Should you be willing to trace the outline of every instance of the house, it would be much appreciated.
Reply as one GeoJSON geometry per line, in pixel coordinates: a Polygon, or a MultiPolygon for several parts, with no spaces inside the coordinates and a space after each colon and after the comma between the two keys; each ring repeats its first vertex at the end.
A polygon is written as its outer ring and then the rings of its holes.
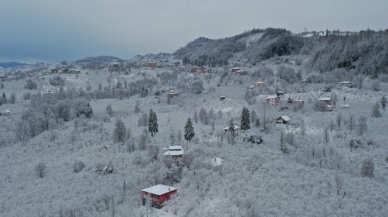
{"type": "Polygon", "coordinates": [[[156,62],[146,62],[145,65],[145,67],[155,68],[156,66],[156,62]]]}
{"type": "Polygon", "coordinates": [[[318,100],[324,102],[328,105],[331,105],[331,98],[329,97],[321,97],[323,98],[319,98],[318,100]]]}
{"type": "Polygon", "coordinates": [[[290,120],[291,119],[287,116],[281,116],[277,119],[276,120],[276,124],[288,124],[290,120]]]}
{"type": "Polygon", "coordinates": [[[276,93],[278,97],[285,95],[284,94],[284,92],[282,91],[277,91],[277,93],[276,93]]]}
{"type": "Polygon", "coordinates": [[[293,104],[300,104],[304,105],[304,100],[295,100],[294,99],[293,104]]]}
{"type": "Polygon", "coordinates": [[[150,204],[158,208],[162,208],[163,206],[163,202],[170,200],[172,196],[176,194],[177,192],[177,188],[165,185],[158,184],[158,185],[153,186],[142,190],[142,197],[143,205],[146,205],[146,201],[149,200],[153,203],[150,204]]]}
{"type": "Polygon", "coordinates": [[[339,83],[341,84],[339,85],[343,86],[350,87],[348,88],[352,87],[352,82],[348,81],[343,81],[339,83]]]}
{"type": "Polygon", "coordinates": [[[246,88],[248,89],[252,89],[256,87],[253,85],[251,85],[246,88]]]}
{"type": "Polygon", "coordinates": [[[168,92],[168,96],[171,98],[178,96],[179,96],[179,94],[174,92],[170,92],[169,94],[168,92]]]}
{"type": "Polygon", "coordinates": [[[104,65],[100,65],[98,68],[100,70],[102,70],[106,67],[104,65]]]}
{"type": "Polygon", "coordinates": [[[67,69],[63,69],[62,72],[63,73],[69,73],[69,69],[65,68],[67,69]]]}
{"type": "Polygon", "coordinates": [[[120,67],[119,63],[113,63],[112,66],[112,68],[119,68],[120,67]]]}
{"type": "Polygon", "coordinates": [[[208,159],[205,163],[209,164],[215,168],[217,168],[221,166],[222,166],[222,162],[224,161],[223,159],[218,157],[213,157],[215,158],[208,159]]]}
{"type": "Polygon", "coordinates": [[[180,65],[180,62],[175,62],[174,65],[176,66],[180,65]]]}
{"type": "Polygon", "coordinates": [[[68,72],[71,74],[78,74],[81,72],[79,70],[75,70],[73,69],[68,72]]]}
{"type": "Polygon", "coordinates": [[[240,70],[242,71],[239,71],[240,75],[248,75],[248,71],[244,70],[240,70]]]}
{"type": "Polygon", "coordinates": [[[240,68],[236,67],[234,68],[232,68],[232,72],[240,72],[240,68]]]}
{"type": "Polygon", "coordinates": [[[265,86],[265,82],[256,82],[256,86],[255,84],[256,88],[259,87],[264,87],[265,86]]]}
{"type": "Polygon", "coordinates": [[[51,72],[51,74],[58,73],[58,69],[52,69],[51,72]]]}
{"type": "Polygon", "coordinates": [[[332,111],[332,106],[331,105],[327,105],[327,111],[332,111]]]}
{"type": "MultiPolygon", "coordinates": [[[[234,130],[236,135],[238,135],[240,127],[235,125],[234,126],[234,130]]],[[[224,133],[225,133],[229,132],[230,126],[225,127],[223,129],[224,133]]]]}
{"type": "Polygon", "coordinates": [[[349,105],[347,104],[343,104],[339,106],[341,107],[340,108],[348,109],[349,107],[349,105]]]}
{"type": "Polygon", "coordinates": [[[183,66],[179,68],[179,71],[183,71],[181,72],[185,71],[185,66],[184,68],[183,66]]]}
{"type": "Polygon", "coordinates": [[[280,101],[280,97],[276,96],[270,96],[266,98],[266,100],[267,104],[274,105],[278,104],[280,101]]]}
{"type": "Polygon", "coordinates": [[[3,74],[0,74],[0,79],[5,79],[7,77],[3,74]]]}
{"type": "Polygon", "coordinates": [[[166,156],[172,156],[174,158],[178,158],[182,157],[182,156],[184,152],[182,148],[182,146],[169,146],[169,148],[167,150],[163,155],[166,156]]]}
{"type": "Polygon", "coordinates": [[[226,96],[220,96],[220,101],[226,99],[226,96]]]}

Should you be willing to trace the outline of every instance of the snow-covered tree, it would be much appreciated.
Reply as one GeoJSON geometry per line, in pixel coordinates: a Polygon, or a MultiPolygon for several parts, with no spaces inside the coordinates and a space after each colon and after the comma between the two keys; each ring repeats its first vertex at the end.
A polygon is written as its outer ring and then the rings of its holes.
{"type": "Polygon", "coordinates": [[[151,109],[149,113],[149,133],[150,131],[152,138],[158,131],[158,122],[156,113],[151,109]]]}
{"type": "Polygon", "coordinates": [[[366,117],[362,115],[359,118],[357,126],[357,131],[359,135],[363,135],[367,130],[367,128],[366,117]]]}
{"type": "Polygon", "coordinates": [[[107,114],[110,116],[112,116],[113,111],[112,108],[111,104],[108,104],[106,110],[107,114]]]}
{"type": "Polygon", "coordinates": [[[365,159],[362,164],[361,171],[360,170],[360,175],[363,177],[373,178],[374,176],[374,164],[372,159],[365,159]]]}
{"type": "Polygon", "coordinates": [[[126,136],[126,128],[124,122],[120,119],[116,119],[116,122],[115,127],[113,133],[113,138],[114,142],[119,143],[124,143],[126,136]]]}
{"type": "Polygon", "coordinates": [[[373,105],[372,110],[372,116],[375,117],[381,117],[380,106],[381,105],[377,102],[373,105]]]}
{"type": "Polygon", "coordinates": [[[190,142],[194,136],[195,135],[194,128],[192,124],[191,118],[188,118],[187,122],[186,122],[184,130],[185,130],[184,137],[187,142],[190,142]]]}
{"type": "Polygon", "coordinates": [[[250,117],[249,110],[244,106],[242,110],[241,123],[241,130],[246,130],[250,129],[250,117]]]}

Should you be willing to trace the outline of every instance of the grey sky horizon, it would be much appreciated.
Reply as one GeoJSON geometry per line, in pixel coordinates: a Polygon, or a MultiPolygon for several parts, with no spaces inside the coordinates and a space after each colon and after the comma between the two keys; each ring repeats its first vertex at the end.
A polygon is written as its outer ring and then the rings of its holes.
{"type": "Polygon", "coordinates": [[[38,0],[33,1],[19,0],[0,0],[0,26],[2,30],[0,36],[0,62],[17,61],[30,63],[41,62],[54,63],[66,60],[71,62],[89,56],[110,55],[125,59],[129,59],[138,54],[144,55],[148,53],[173,52],[198,37],[205,37],[215,39],[233,36],[254,28],[265,28],[269,27],[284,28],[296,33],[306,30],[330,30],[337,29],[351,31],[358,31],[369,28],[373,30],[387,29],[388,14],[386,10],[388,6],[388,1],[384,0],[363,1],[359,0],[328,0],[324,1],[312,0],[242,0],[238,1],[218,0],[118,0],[74,0],[60,1],[38,0]]]}

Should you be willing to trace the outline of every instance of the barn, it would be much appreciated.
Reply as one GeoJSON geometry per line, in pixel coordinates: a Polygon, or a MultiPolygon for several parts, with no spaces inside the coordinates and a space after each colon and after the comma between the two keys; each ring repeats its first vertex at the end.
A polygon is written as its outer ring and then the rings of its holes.
{"type": "Polygon", "coordinates": [[[147,199],[151,201],[151,205],[156,207],[158,208],[162,208],[164,202],[170,200],[172,196],[176,194],[177,192],[177,188],[169,186],[159,184],[142,190],[142,197],[143,205],[146,205],[147,199]]]}

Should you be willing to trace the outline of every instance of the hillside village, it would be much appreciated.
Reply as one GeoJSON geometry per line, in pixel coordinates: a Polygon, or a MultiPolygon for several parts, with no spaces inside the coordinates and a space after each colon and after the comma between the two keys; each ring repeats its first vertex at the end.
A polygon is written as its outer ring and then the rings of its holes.
{"type": "Polygon", "coordinates": [[[354,216],[386,216],[388,197],[388,170],[386,94],[388,90],[388,46],[387,31],[373,32],[368,30],[352,34],[319,31],[294,34],[282,29],[256,29],[230,38],[214,40],[199,38],[172,54],[167,53],[140,55],[128,60],[105,56],[88,58],[69,63],[65,61],[57,64],[40,63],[0,69],[0,160],[2,167],[0,182],[0,216],[167,216],[354,216]]]}

